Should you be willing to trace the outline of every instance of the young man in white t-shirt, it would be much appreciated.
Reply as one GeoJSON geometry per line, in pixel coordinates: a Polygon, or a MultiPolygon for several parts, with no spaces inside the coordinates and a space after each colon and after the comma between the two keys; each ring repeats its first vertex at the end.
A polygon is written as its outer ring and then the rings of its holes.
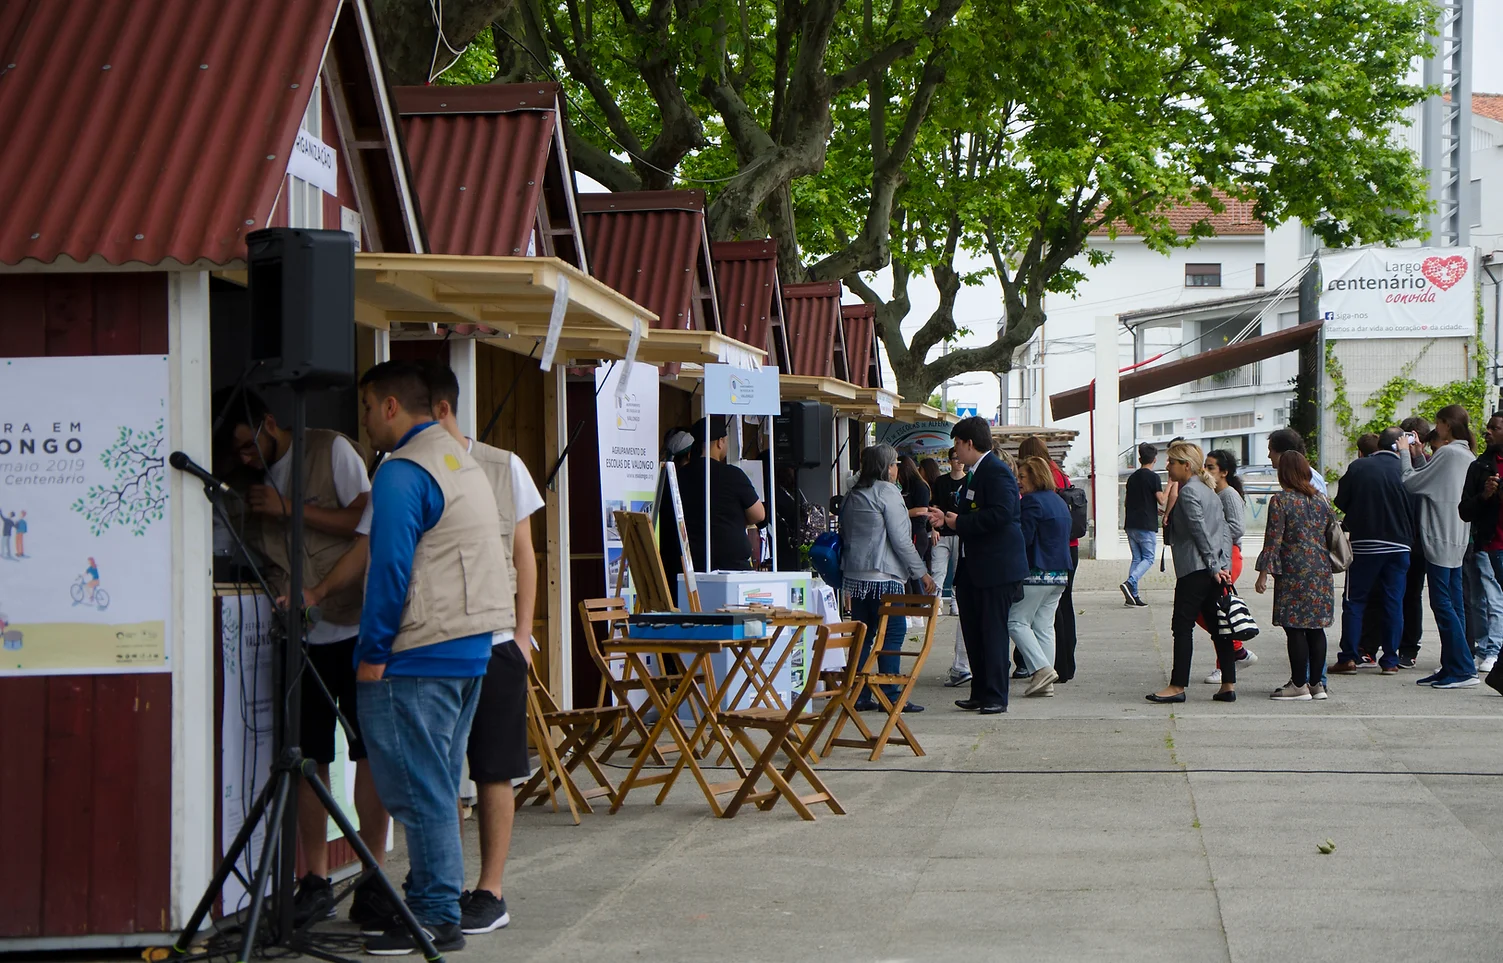
{"type": "MultiPolygon", "coordinates": [[[[320,777],[327,786],[335,752],[338,721],[331,695],[353,730],[347,752],[356,763],[355,798],[361,836],[378,860],[383,859],[389,819],[371,778],[359,732],[353,654],[358,634],[363,588],[357,581],[320,594],[316,589],[341,551],[350,553],[369,531],[368,503],[371,487],[363,457],[348,438],[337,432],[309,428],[305,437],[303,578],[314,590],[304,590],[307,603],[323,606],[328,617],[307,627],[305,656],[323,684],[306,677],[301,686],[300,746],[305,756],[318,764],[320,777]]],[[[276,592],[287,591],[287,557],[292,487],[292,431],[282,426],[260,396],[248,390],[242,399],[230,403],[226,420],[235,456],[248,468],[264,472],[261,483],[251,485],[246,494],[248,543],[269,560],[266,574],[276,592]]],[[[298,923],[334,915],[327,840],[328,816],[308,783],[300,783],[298,811],[299,837],[307,868],[295,895],[295,917],[298,923]]],[[[351,907],[351,916],[358,924],[386,916],[373,888],[362,886],[351,907]]]]}

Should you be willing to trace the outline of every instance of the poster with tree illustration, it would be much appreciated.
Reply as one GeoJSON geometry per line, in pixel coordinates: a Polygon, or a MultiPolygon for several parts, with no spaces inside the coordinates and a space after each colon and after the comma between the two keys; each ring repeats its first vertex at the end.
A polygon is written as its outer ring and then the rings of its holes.
{"type": "Polygon", "coordinates": [[[166,460],[170,447],[167,358],[150,356],[20,358],[0,361],[0,495],[0,639],[0,675],[167,671],[172,589],[170,489],[166,460]]]}

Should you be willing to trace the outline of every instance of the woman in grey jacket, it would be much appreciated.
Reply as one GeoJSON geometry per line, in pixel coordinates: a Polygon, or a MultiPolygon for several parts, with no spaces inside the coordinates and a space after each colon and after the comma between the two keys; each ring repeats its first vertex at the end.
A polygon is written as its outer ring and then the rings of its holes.
{"type": "MultiPolygon", "coordinates": [[[[864,663],[870,654],[878,628],[881,599],[884,595],[904,594],[906,580],[920,580],[926,593],[934,594],[935,584],[913,545],[912,528],[901,491],[895,483],[897,476],[897,454],[890,445],[881,444],[864,449],[861,455],[861,470],[855,486],[844,498],[840,516],[842,549],[843,591],[848,595],[852,616],[867,626],[859,660],[864,663]]],[[[889,619],[881,649],[902,649],[906,619],[889,619]]],[[[885,673],[902,671],[898,656],[878,656],[878,671],[885,673]]],[[[855,707],[861,711],[875,710],[880,706],[870,694],[861,692],[855,707]]],[[[924,707],[908,703],[904,712],[922,712],[924,707]]],[[[901,689],[896,686],[887,686],[888,697],[895,698],[901,689]]]]}
{"type": "Polygon", "coordinates": [[[1155,703],[1184,703],[1193,652],[1193,632],[1197,616],[1203,616],[1215,646],[1224,674],[1220,690],[1213,697],[1216,701],[1235,702],[1236,663],[1231,638],[1217,633],[1217,599],[1231,580],[1231,538],[1221,500],[1214,491],[1214,483],[1204,466],[1204,454],[1198,445],[1181,441],[1169,447],[1167,469],[1170,480],[1179,483],[1179,492],[1167,528],[1177,576],[1171,628],[1175,646],[1170,685],[1145,697],[1155,703]]]}
{"type": "Polygon", "coordinates": [[[1428,465],[1414,470],[1411,460],[1404,459],[1404,486],[1415,501],[1432,608],[1441,637],[1441,668],[1417,683],[1441,689],[1467,688],[1478,685],[1475,662],[1466,637],[1462,568],[1470,533],[1458,510],[1466,475],[1474,457],[1474,442],[1466,409],[1459,405],[1449,405],[1435,414],[1435,451],[1428,465]]]}

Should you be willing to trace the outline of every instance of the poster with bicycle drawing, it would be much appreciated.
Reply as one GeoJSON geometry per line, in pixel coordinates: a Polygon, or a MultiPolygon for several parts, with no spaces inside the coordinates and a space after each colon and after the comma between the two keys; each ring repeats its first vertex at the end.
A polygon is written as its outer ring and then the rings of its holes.
{"type": "Polygon", "coordinates": [[[172,600],[171,523],[166,459],[170,449],[167,357],[156,355],[0,359],[0,608],[0,676],[169,671],[166,639],[172,600]]]}

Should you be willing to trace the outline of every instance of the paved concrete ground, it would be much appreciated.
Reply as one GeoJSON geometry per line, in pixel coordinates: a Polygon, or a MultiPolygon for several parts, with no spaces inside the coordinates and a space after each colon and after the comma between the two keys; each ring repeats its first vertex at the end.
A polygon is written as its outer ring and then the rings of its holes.
{"type": "MultiPolygon", "coordinates": [[[[1337,677],[1327,703],[1273,703],[1265,696],[1288,677],[1282,635],[1273,629],[1253,645],[1263,660],[1245,674],[1236,705],[1214,704],[1200,679],[1211,667],[1208,641],[1198,653],[1190,702],[1171,711],[1142,698],[1165,683],[1171,659],[1168,592],[1154,590],[1147,610],[1125,610],[1115,592],[1080,595],[1080,675],[1050,700],[1023,699],[1017,686],[1007,715],[984,718],[950,708],[954,692],[940,686],[954,632],[945,618],[917,700],[930,710],[910,718],[929,754],[921,758],[894,747],[875,765],[855,750],[837,750],[824,772],[850,814],[804,823],[786,806],[716,821],[686,778],[662,808],[642,791],[617,816],[588,816],[580,827],[545,809],[521,813],[506,886],[514,921],[509,929],[475,939],[455,960],[1152,960],[1157,961],[1496,960],[1496,918],[1503,901],[1503,779],[1425,773],[1435,771],[1485,772],[1503,770],[1503,699],[1485,687],[1443,693],[1414,686],[1418,673],[1337,677]],[[1316,851],[1327,837],[1337,844],[1331,856],[1316,851]]],[[[1248,597],[1265,626],[1271,597],[1248,597]]],[[[1420,664],[1429,665],[1438,648],[1432,629],[1420,664]]],[[[465,837],[472,868],[477,854],[472,822],[465,837]]]]}

